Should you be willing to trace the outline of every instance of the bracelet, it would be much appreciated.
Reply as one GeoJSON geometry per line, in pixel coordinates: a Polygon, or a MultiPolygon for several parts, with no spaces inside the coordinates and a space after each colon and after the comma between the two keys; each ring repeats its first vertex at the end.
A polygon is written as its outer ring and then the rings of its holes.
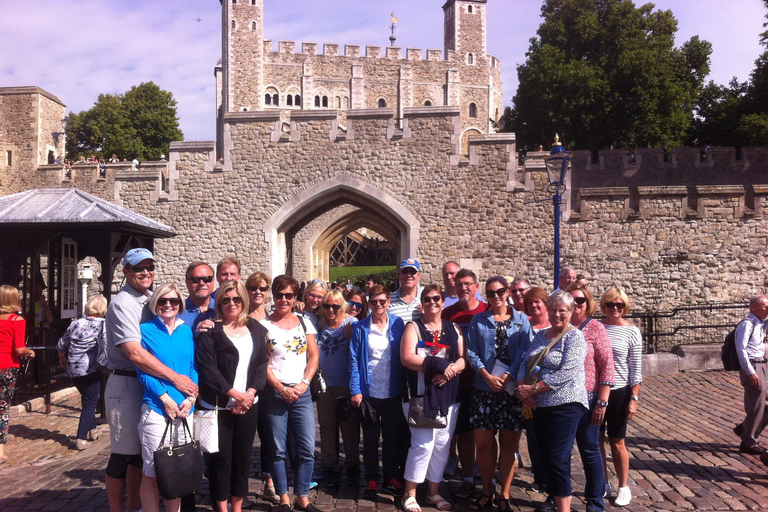
{"type": "Polygon", "coordinates": [[[281,395],[283,394],[287,386],[283,386],[282,390],[281,391],[281,395]]]}

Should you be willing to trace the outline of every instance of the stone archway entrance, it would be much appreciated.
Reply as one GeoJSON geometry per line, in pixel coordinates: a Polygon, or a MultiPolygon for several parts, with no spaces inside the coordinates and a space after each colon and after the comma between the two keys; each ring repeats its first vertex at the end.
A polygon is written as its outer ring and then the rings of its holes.
{"type": "Polygon", "coordinates": [[[275,212],[264,225],[265,237],[269,247],[269,269],[272,276],[288,272],[301,281],[316,278],[327,280],[331,248],[343,237],[362,228],[369,228],[394,244],[396,261],[410,257],[418,257],[419,221],[406,207],[391,195],[370,184],[345,175],[341,175],[316,184],[296,195],[275,212]]]}

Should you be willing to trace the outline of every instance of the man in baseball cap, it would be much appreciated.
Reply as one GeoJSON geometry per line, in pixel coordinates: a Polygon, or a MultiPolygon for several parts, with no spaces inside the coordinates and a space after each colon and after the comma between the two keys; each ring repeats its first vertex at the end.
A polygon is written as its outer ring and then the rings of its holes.
{"type": "Polygon", "coordinates": [[[419,305],[420,305],[419,297],[423,287],[419,285],[420,279],[420,264],[418,260],[410,258],[402,261],[398,272],[398,279],[400,283],[400,288],[391,295],[391,302],[388,312],[395,316],[400,317],[405,323],[419,319],[422,315],[419,305]]]}

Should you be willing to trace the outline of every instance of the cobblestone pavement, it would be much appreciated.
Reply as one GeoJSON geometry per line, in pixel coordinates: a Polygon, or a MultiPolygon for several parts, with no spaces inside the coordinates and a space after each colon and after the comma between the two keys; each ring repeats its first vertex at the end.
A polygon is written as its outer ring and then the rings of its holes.
{"type": "MultiPolygon", "coordinates": [[[[628,511],[727,510],[768,510],[768,470],[756,457],[738,453],[738,440],[730,429],[742,418],[740,397],[742,392],[736,373],[703,372],[682,374],[648,379],[642,387],[639,415],[630,425],[627,443],[631,454],[630,486],[634,496],[628,511]]],[[[12,419],[7,454],[11,459],[0,467],[0,512],[38,511],[107,510],[103,471],[109,454],[108,426],[101,424],[102,437],[83,452],[75,451],[71,438],[75,431],[79,414],[79,397],[76,393],[55,402],[51,415],[33,412],[12,419]]],[[[362,489],[344,485],[332,494],[321,487],[311,492],[315,505],[324,511],[349,512],[394,511],[395,504],[391,497],[381,494],[375,502],[362,497],[362,489]]],[[[511,503],[515,510],[529,511],[544,497],[529,490],[527,485],[532,481],[524,441],[522,445],[524,467],[518,469],[512,486],[511,503]]],[[[575,510],[585,510],[580,498],[585,481],[578,454],[574,449],[573,476],[576,497],[572,505],[575,510]]],[[[271,504],[261,499],[262,481],[252,478],[249,499],[253,510],[267,510],[271,504]]],[[[458,479],[443,483],[445,492],[462,512],[468,511],[469,500],[453,498],[450,490],[458,485],[458,479]]],[[[198,501],[198,510],[210,510],[205,480],[198,501]]],[[[253,474],[258,473],[258,441],[254,448],[253,474]]],[[[620,510],[608,504],[608,510],[620,510]]],[[[425,512],[434,511],[424,506],[425,512]]]]}

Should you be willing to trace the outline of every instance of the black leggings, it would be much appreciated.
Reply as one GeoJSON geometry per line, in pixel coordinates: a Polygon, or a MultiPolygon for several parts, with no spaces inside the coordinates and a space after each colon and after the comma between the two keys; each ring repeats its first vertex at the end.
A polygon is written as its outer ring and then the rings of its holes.
{"type": "Polygon", "coordinates": [[[217,501],[227,501],[231,496],[240,497],[245,497],[248,491],[249,469],[252,449],[257,426],[258,414],[258,404],[254,404],[244,415],[236,415],[228,410],[218,411],[219,447],[219,452],[210,455],[210,489],[211,499],[217,501]]]}

